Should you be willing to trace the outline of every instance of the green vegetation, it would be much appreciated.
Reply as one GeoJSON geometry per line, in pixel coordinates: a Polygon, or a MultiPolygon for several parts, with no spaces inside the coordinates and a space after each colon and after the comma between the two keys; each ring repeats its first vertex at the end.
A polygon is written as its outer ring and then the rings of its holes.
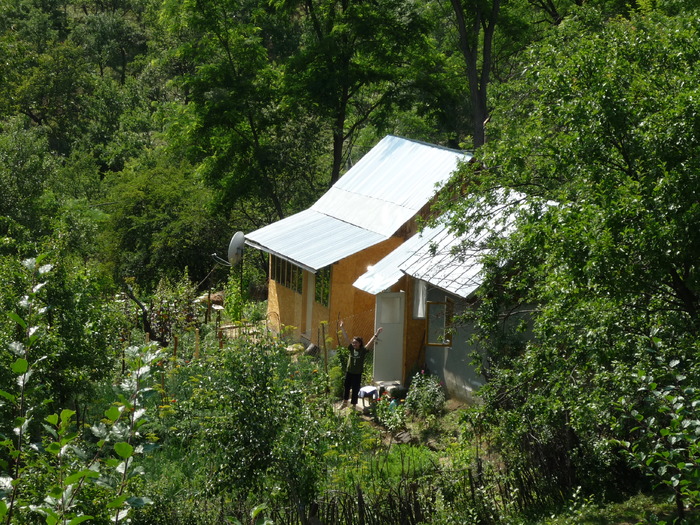
{"type": "Polygon", "coordinates": [[[693,523],[700,503],[700,276],[700,141],[700,6],[691,0],[500,1],[310,0],[299,1],[203,0],[198,2],[9,0],[0,2],[0,366],[0,523],[251,523],[364,522],[387,523],[693,523]],[[417,374],[406,391],[382,397],[362,414],[335,410],[346,349],[339,349],[329,368],[309,356],[295,356],[263,329],[267,259],[250,251],[233,273],[209,257],[224,251],[233,231],[249,231],[304,209],[387,132],[474,152],[475,162],[462,167],[440,195],[438,209],[457,233],[499,206],[511,235],[485,235],[484,283],[466,316],[476,324],[487,380],[477,406],[447,410],[440,383],[429,374],[417,374]],[[227,292],[223,310],[213,310],[207,298],[217,289],[227,292]]]}
{"type": "MultiPolygon", "coordinates": [[[[464,523],[481,522],[536,523],[535,515],[557,515],[541,523],[602,523],[616,515],[663,521],[672,513],[664,502],[630,492],[633,501],[645,503],[637,509],[609,503],[601,495],[589,494],[580,486],[570,493],[543,494],[514,476],[484,433],[479,408],[447,406],[439,381],[425,371],[415,375],[408,389],[372,402],[363,413],[353,410],[337,411],[321,358],[291,355],[283,342],[268,335],[263,327],[221,343],[213,325],[202,324],[204,311],[192,311],[193,289],[182,284],[160,283],[152,323],[169,337],[170,345],[117,343],[109,352],[111,363],[89,364],[103,370],[106,378],[82,382],[92,387],[90,400],[60,401],[61,382],[44,382],[44,377],[55,372],[41,367],[61,349],[39,344],[53,330],[46,322],[51,303],[48,291],[56,270],[46,256],[26,261],[18,273],[24,276],[29,290],[9,318],[18,339],[7,346],[15,354],[5,366],[6,390],[0,391],[5,402],[0,457],[4,469],[0,518],[6,523],[111,523],[157,524],[247,522],[254,516],[276,523],[299,523],[315,517],[325,523],[375,519],[388,523],[464,523]]],[[[119,301],[103,315],[111,319],[108,332],[143,339],[141,328],[132,324],[137,308],[119,301]]]]}

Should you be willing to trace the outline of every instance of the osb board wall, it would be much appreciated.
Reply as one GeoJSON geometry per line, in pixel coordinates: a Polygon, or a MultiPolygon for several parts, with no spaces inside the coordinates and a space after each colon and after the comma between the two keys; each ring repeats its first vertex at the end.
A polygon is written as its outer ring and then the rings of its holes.
{"type": "Polygon", "coordinates": [[[326,348],[335,348],[335,341],[334,328],[330,328],[329,317],[329,308],[314,302],[312,325],[315,329],[313,334],[311,334],[313,342],[322,349],[324,348],[323,343],[324,336],[326,340],[326,348]],[[325,322],[323,327],[320,325],[325,322]],[[329,343],[329,336],[331,340],[329,343]]]}
{"type": "Polygon", "coordinates": [[[279,312],[279,302],[278,287],[276,282],[272,280],[268,280],[268,294],[267,317],[267,324],[269,329],[275,332],[279,332],[281,327],[279,312]]]}
{"type": "MultiPolygon", "coordinates": [[[[331,333],[335,334],[339,318],[344,321],[346,331],[349,337],[360,336],[367,341],[371,338],[374,328],[374,318],[375,296],[352,286],[356,279],[367,271],[368,266],[373,265],[402,243],[404,239],[393,237],[358,253],[346,258],[333,265],[331,276],[330,318],[329,326],[331,333]]],[[[341,337],[340,343],[345,344],[341,337]]]]}
{"type": "MultiPolygon", "coordinates": [[[[374,327],[375,296],[355,288],[353,284],[358,277],[367,271],[367,267],[374,264],[402,243],[403,238],[393,237],[359,253],[346,258],[333,265],[331,272],[331,286],[330,307],[326,307],[314,302],[312,317],[312,331],[310,335],[312,342],[322,348],[322,339],[324,335],[332,340],[329,344],[331,348],[338,344],[344,345],[342,338],[337,339],[338,321],[343,318],[346,331],[349,337],[356,335],[361,336],[367,341],[372,337],[374,327]],[[320,326],[323,321],[328,321],[325,329],[321,333],[320,326]]],[[[268,324],[271,329],[278,332],[284,327],[294,327],[290,335],[296,340],[300,340],[306,314],[302,296],[270,279],[268,298],[268,324]]]]}
{"type": "Polygon", "coordinates": [[[268,307],[268,325],[273,331],[280,332],[283,327],[293,327],[291,335],[295,341],[300,339],[302,314],[302,300],[301,295],[294,292],[288,288],[280,285],[274,280],[269,280],[268,307]]]}

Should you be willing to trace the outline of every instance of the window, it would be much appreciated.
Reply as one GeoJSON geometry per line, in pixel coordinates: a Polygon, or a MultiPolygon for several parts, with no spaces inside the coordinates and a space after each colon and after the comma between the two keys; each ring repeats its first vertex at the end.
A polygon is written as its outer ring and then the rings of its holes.
{"type": "Polygon", "coordinates": [[[271,278],[279,284],[288,288],[300,294],[302,293],[303,274],[303,270],[287,260],[271,255],[271,278]]]}
{"type": "Polygon", "coordinates": [[[413,298],[413,319],[424,319],[426,316],[426,307],[427,285],[426,281],[418,280],[413,280],[413,289],[414,293],[413,298]]]}
{"type": "Polygon", "coordinates": [[[446,297],[444,302],[427,302],[427,346],[442,346],[444,347],[452,346],[453,319],[454,315],[454,302],[446,297]]]}
{"type": "Polygon", "coordinates": [[[326,307],[329,307],[330,289],[331,267],[328,266],[317,271],[315,278],[315,301],[326,307]]]}

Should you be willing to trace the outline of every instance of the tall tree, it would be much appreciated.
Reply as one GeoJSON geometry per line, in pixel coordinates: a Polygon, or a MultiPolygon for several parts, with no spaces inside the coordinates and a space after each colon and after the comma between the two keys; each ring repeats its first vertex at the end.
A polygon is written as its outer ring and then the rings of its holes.
{"type": "Polygon", "coordinates": [[[161,150],[135,161],[120,173],[111,174],[107,179],[110,216],[108,226],[102,237],[107,259],[117,281],[130,276],[146,289],[154,289],[160,278],[167,277],[175,280],[181,276],[184,269],[188,268],[192,280],[201,281],[212,267],[210,254],[221,250],[221,242],[230,234],[225,228],[225,220],[212,213],[212,191],[206,188],[191,166],[185,162],[178,162],[161,150]]]}
{"type": "Polygon", "coordinates": [[[220,209],[249,217],[249,223],[260,225],[286,216],[311,202],[319,188],[317,163],[323,134],[317,121],[299,112],[299,104],[284,99],[282,89],[283,73],[279,65],[295,45],[295,24],[252,1],[231,0],[224,2],[200,0],[194,4],[165,5],[171,32],[181,34],[180,54],[195,66],[181,78],[188,96],[187,118],[175,129],[176,133],[186,133],[189,157],[199,165],[199,170],[218,191],[220,209]]]}
{"type": "Polygon", "coordinates": [[[466,76],[469,86],[469,90],[472,109],[473,133],[473,146],[477,148],[485,143],[484,127],[488,116],[488,89],[492,66],[494,39],[496,28],[500,13],[502,0],[491,0],[486,2],[478,0],[451,0],[456,22],[456,26],[459,36],[459,49],[464,58],[466,76]]]}
{"type": "Polygon", "coordinates": [[[359,0],[297,0],[286,3],[287,10],[300,18],[303,34],[299,50],[289,62],[285,78],[294,98],[307,101],[310,110],[319,114],[330,128],[332,136],[332,160],[330,184],[336,182],[341,173],[348,149],[357,131],[367,123],[373,112],[393,103],[402,96],[415,75],[410,65],[412,60],[427,50],[425,43],[426,24],[418,5],[404,0],[381,0],[374,2],[359,0]]]}
{"type": "MultiPolygon", "coordinates": [[[[472,126],[472,148],[478,148],[488,140],[485,131],[493,104],[490,94],[490,88],[494,79],[500,83],[505,83],[522,67],[527,67],[520,59],[529,45],[544,38],[550,30],[567,17],[575,13],[582,3],[577,0],[451,0],[452,20],[456,33],[456,46],[463,59],[464,74],[467,79],[472,126]]],[[[602,10],[605,17],[628,12],[628,6],[616,0],[596,0],[593,4],[602,10]]]]}
{"type": "MultiPolygon", "coordinates": [[[[509,458],[516,463],[530,462],[565,484],[585,484],[594,491],[597,475],[620,466],[613,438],[623,442],[642,439],[655,403],[652,390],[673,389],[681,381],[688,395],[670,412],[663,406],[652,417],[663,430],[635,450],[655,465],[654,451],[663,446],[682,459],[662,469],[670,486],[673,475],[684,480],[677,465],[697,462],[697,438],[665,440],[677,417],[687,426],[697,419],[697,336],[700,329],[699,202],[700,115],[698,77],[700,23],[695,16],[670,17],[655,13],[608,21],[591,9],[583,9],[530,52],[527,69],[509,85],[508,95],[495,106],[492,120],[496,139],[486,144],[458,187],[490,196],[489,206],[513,189],[526,196],[513,208],[514,234],[494,242],[479,312],[480,326],[496,337],[483,339],[491,351],[490,383],[484,391],[487,421],[515,446],[509,458]],[[504,340],[504,332],[519,325],[509,313],[518,302],[535,310],[531,328],[535,338],[526,344],[518,337],[504,340]],[[622,425],[623,411],[614,410],[622,400],[642,418],[622,425]]],[[[489,208],[478,208],[480,200],[456,199],[450,205],[460,227],[489,208]]]]}

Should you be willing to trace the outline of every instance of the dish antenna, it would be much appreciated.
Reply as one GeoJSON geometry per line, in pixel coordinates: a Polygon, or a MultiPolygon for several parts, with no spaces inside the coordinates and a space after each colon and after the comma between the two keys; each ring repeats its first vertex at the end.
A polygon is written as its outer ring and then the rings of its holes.
{"type": "Polygon", "coordinates": [[[233,236],[230,241],[227,254],[229,263],[233,266],[237,264],[242,258],[244,248],[245,238],[243,231],[237,231],[233,236]]]}
{"type": "Polygon", "coordinates": [[[228,261],[220,257],[215,253],[211,254],[211,257],[219,264],[223,266],[230,267],[234,266],[242,260],[245,240],[244,232],[238,231],[233,236],[229,244],[227,256],[228,261]]]}

